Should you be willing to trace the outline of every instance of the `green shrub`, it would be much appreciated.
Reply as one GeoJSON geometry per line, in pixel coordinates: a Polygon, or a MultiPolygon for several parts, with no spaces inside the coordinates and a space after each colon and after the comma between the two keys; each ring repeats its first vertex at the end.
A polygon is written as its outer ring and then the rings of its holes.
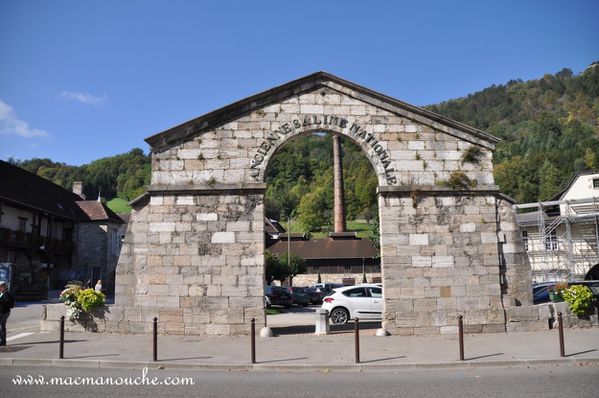
{"type": "Polygon", "coordinates": [[[587,311],[591,306],[594,300],[593,294],[591,290],[587,287],[582,285],[574,285],[566,289],[561,290],[560,293],[564,300],[570,304],[570,309],[574,314],[579,315],[585,315],[587,311]]]}
{"type": "Polygon", "coordinates": [[[471,163],[476,165],[480,165],[481,161],[481,157],[483,156],[483,151],[477,146],[472,146],[468,147],[462,156],[461,161],[462,164],[467,163],[471,163]]]}
{"type": "Polygon", "coordinates": [[[94,308],[100,307],[104,306],[105,302],[105,297],[103,293],[97,292],[93,289],[90,288],[88,289],[81,290],[77,296],[77,302],[81,307],[83,311],[88,312],[94,308]]]}
{"type": "Polygon", "coordinates": [[[436,185],[445,186],[457,190],[462,190],[471,189],[477,186],[478,183],[476,179],[470,179],[464,172],[458,171],[453,171],[449,176],[448,180],[436,181],[436,185]]]}
{"type": "Polygon", "coordinates": [[[105,298],[104,294],[97,292],[92,288],[83,289],[83,283],[79,281],[71,281],[66,286],[60,296],[60,300],[63,301],[67,309],[66,314],[72,322],[73,321],[78,320],[81,316],[82,313],[87,313],[94,308],[105,306],[105,298]]]}

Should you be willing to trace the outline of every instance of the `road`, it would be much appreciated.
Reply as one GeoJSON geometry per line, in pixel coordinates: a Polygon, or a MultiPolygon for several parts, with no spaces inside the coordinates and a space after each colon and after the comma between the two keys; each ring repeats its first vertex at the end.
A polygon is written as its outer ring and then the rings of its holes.
{"type": "Polygon", "coordinates": [[[559,397],[595,398],[599,389],[599,368],[563,366],[527,368],[486,368],[462,370],[374,371],[331,371],[327,370],[298,372],[264,371],[212,371],[166,370],[150,369],[144,378],[149,382],[155,377],[157,383],[170,382],[192,384],[172,386],[158,385],[125,386],[107,385],[43,385],[15,385],[12,380],[32,375],[37,379],[41,375],[46,381],[53,377],[63,377],[62,382],[67,384],[77,381],[77,377],[86,377],[102,383],[122,383],[125,377],[142,382],[142,369],[108,369],[21,367],[0,367],[0,396],[29,396],[60,397],[101,396],[154,397],[170,396],[177,397],[279,398],[332,397],[422,398],[429,397],[540,397],[544,398],[559,397]]]}
{"type": "Polygon", "coordinates": [[[320,305],[311,305],[306,307],[298,306],[293,306],[284,310],[280,307],[272,307],[283,311],[282,313],[274,315],[267,315],[267,324],[272,327],[280,326],[299,325],[314,325],[316,318],[316,310],[321,308],[320,305]]]}

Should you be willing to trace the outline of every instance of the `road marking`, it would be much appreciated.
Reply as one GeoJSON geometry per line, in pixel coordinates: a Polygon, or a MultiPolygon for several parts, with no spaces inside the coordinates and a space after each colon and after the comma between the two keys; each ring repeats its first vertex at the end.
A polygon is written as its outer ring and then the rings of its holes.
{"type": "Polygon", "coordinates": [[[36,332],[23,332],[25,333],[20,333],[18,334],[7,338],[6,341],[10,341],[25,337],[26,337],[35,333],[36,332]]]}

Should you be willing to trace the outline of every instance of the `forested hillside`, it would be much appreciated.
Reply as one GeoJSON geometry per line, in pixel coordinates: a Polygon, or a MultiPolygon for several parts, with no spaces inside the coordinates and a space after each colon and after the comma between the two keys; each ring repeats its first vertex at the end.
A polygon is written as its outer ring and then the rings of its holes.
{"type": "MultiPolygon", "coordinates": [[[[576,172],[599,169],[599,63],[595,63],[578,75],[567,69],[540,79],[528,81],[513,80],[503,85],[495,85],[466,97],[426,107],[433,111],[503,138],[494,155],[496,181],[503,191],[520,202],[526,202],[549,199],[561,190],[576,172]]],[[[272,218],[287,219],[289,214],[301,222],[306,230],[314,231],[331,225],[333,204],[332,140],[329,134],[314,134],[293,140],[282,148],[272,160],[267,171],[266,214],[272,218]]],[[[127,153],[101,159],[79,167],[54,162],[48,159],[8,160],[22,167],[70,189],[73,181],[84,181],[84,192],[88,198],[96,198],[100,187],[102,197],[129,200],[144,192],[150,176],[150,158],[137,148],[127,153]]],[[[376,179],[373,169],[360,149],[346,138],[343,145],[346,204],[348,219],[362,218],[371,219],[376,216],[376,179]]]]}
{"type": "Polygon", "coordinates": [[[494,156],[496,182],[505,193],[513,197],[519,202],[527,202],[549,199],[561,190],[575,173],[586,170],[597,170],[599,166],[599,64],[595,63],[578,75],[574,75],[571,70],[565,69],[554,75],[549,74],[540,79],[528,81],[513,80],[504,85],[493,86],[469,96],[427,107],[432,111],[488,132],[505,140],[497,146],[494,156]]]}
{"type": "Polygon", "coordinates": [[[41,159],[21,160],[9,159],[9,162],[50,180],[64,188],[71,189],[74,181],[82,181],[84,186],[84,193],[88,199],[96,199],[100,190],[102,198],[112,199],[118,197],[128,201],[144,192],[146,186],[149,182],[151,166],[150,157],[144,154],[143,150],[136,148],[126,153],[100,159],[81,166],[69,166],[64,163],[54,162],[49,159],[41,159]]]}
{"type": "MultiPolygon", "coordinates": [[[[286,219],[290,213],[309,231],[316,231],[322,227],[327,228],[333,223],[333,157],[332,139],[330,134],[314,134],[294,139],[283,147],[273,158],[267,171],[266,215],[276,219],[286,219]]],[[[376,193],[377,181],[372,167],[360,148],[349,140],[345,139],[342,144],[345,196],[347,218],[351,220],[358,218],[372,219],[376,214],[376,193]]]]}

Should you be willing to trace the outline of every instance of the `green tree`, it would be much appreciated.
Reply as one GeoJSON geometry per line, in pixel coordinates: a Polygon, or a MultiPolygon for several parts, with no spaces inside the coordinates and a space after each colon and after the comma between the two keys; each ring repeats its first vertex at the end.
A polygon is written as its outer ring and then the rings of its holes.
{"type": "Polygon", "coordinates": [[[546,162],[541,169],[540,174],[540,180],[539,199],[543,201],[548,200],[554,196],[559,190],[559,174],[557,169],[554,165],[549,162],[546,162]]]}
{"type": "Polygon", "coordinates": [[[287,278],[287,271],[286,267],[283,267],[278,257],[268,250],[266,250],[264,255],[265,257],[265,279],[267,284],[271,285],[273,281],[277,280],[282,281],[287,278]]]}
{"type": "Polygon", "coordinates": [[[283,280],[288,278],[291,286],[292,286],[292,281],[295,276],[299,274],[304,273],[306,268],[306,264],[305,260],[301,257],[293,253],[289,256],[286,254],[281,255],[279,261],[280,267],[284,269],[286,276],[283,280]]]}
{"type": "Polygon", "coordinates": [[[318,231],[329,228],[332,223],[333,207],[333,201],[332,182],[330,177],[319,179],[323,184],[313,183],[313,190],[302,197],[297,210],[297,219],[307,231],[318,231]]]}
{"type": "Polygon", "coordinates": [[[371,227],[371,234],[369,238],[371,240],[373,247],[380,250],[380,230],[379,221],[378,217],[376,218],[375,218],[371,227]]]}
{"type": "MultiPolygon", "coordinates": [[[[278,219],[284,218],[294,210],[298,213],[299,220],[308,231],[317,231],[327,227],[332,223],[333,189],[332,139],[330,134],[316,133],[296,138],[286,143],[270,161],[267,171],[267,189],[265,203],[265,212],[268,217],[278,219]]],[[[368,216],[377,208],[377,198],[376,194],[377,180],[372,166],[364,154],[363,150],[350,139],[344,139],[342,144],[346,214],[350,220],[360,216],[364,213],[368,216]]]]}
{"type": "Polygon", "coordinates": [[[597,154],[590,148],[586,148],[584,157],[586,168],[590,170],[594,170],[597,169],[597,154]]]}

